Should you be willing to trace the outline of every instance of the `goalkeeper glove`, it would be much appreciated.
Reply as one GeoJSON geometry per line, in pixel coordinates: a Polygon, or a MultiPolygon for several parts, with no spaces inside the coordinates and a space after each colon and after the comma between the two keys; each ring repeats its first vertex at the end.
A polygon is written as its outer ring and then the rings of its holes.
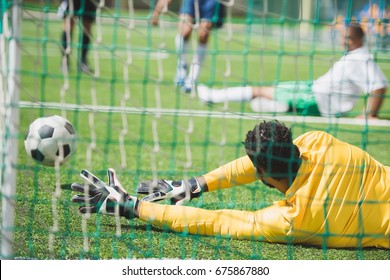
{"type": "Polygon", "coordinates": [[[83,193],[83,195],[76,195],[72,198],[72,202],[83,204],[79,208],[80,213],[98,213],[110,215],[121,216],[131,219],[138,216],[138,211],[140,204],[139,200],[135,197],[129,196],[117,178],[114,169],[107,169],[108,185],[107,185],[94,175],[85,169],[81,171],[80,175],[87,184],[79,183],[73,183],[71,186],[72,190],[83,193]]]}
{"type": "Polygon", "coordinates": [[[184,180],[179,181],[165,180],[154,180],[144,181],[140,183],[137,188],[137,194],[148,194],[141,201],[152,201],[152,202],[170,199],[171,204],[181,205],[187,203],[194,198],[199,197],[202,193],[202,189],[195,177],[191,177],[188,181],[184,180]]]}

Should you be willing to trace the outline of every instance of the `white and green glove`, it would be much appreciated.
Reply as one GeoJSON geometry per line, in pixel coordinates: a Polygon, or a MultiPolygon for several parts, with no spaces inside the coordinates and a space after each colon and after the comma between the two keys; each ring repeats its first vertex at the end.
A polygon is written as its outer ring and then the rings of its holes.
{"type": "Polygon", "coordinates": [[[138,194],[142,194],[147,195],[140,200],[144,201],[149,201],[154,202],[169,199],[171,204],[182,205],[187,203],[193,199],[199,197],[202,193],[202,189],[195,177],[191,177],[188,181],[184,180],[177,181],[169,180],[154,180],[144,181],[139,184],[136,190],[138,194]]]}
{"type": "Polygon", "coordinates": [[[103,182],[93,174],[86,170],[82,170],[80,174],[81,177],[86,183],[73,183],[71,186],[72,190],[83,193],[82,195],[76,195],[72,198],[72,202],[81,204],[78,210],[82,213],[98,213],[117,216],[122,216],[131,219],[138,216],[138,211],[140,203],[137,198],[129,195],[125,190],[117,178],[114,169],[107,169],[108,185],[103,182]]]}

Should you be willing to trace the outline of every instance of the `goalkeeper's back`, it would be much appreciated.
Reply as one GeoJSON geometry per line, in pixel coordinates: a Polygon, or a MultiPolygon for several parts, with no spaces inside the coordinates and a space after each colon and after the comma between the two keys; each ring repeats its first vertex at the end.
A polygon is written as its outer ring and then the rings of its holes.
{"type": "Polygon", "coordinates": [[[310,244],[313,242],[312,238],[317,238],[320,245],[326,237],[328,245],[337,247],[354,246],[369,246],[390,247],[390,169],[377,161],[366,152],[357,147],[341,141],[324,132],[315,131],[300,136],[293,142],[299,147],[303,161],[299,173],[302,175],[297,177],[286,196],[291,196],[296,206],[302,208],[294,219],[294,227],[299,230],[294,233],[298,236],[307,236],[308,231],[316,233],[316,236],[311,238],[310,244]]]}

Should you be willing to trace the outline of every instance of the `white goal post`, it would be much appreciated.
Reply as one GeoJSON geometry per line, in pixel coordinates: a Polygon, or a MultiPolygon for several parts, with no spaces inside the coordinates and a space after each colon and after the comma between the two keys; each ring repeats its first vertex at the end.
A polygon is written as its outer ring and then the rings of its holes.
{"type": "Polygon", "coordinates": [[[19,42],[21,26],[21,1],[12,1],[10,20],[6,10],[6,1],[2,0],[1,18],[2,22],[0,36],[0,63],[0,128],[1,145],[0,150],[0,163],[1,168],[0,175],[2,201],[1,242],[1,259],[8,259],[13,258],[13,252],[12,248],[13,244],[14,221],[15,211],[16,179],[16,167],[18,155],[19,108],[19,95],[20,79],[19,75],[20,65],[20,42],[19,42]],[[11,29],[8,29],[8,21],[10,21],[11,29]]]}

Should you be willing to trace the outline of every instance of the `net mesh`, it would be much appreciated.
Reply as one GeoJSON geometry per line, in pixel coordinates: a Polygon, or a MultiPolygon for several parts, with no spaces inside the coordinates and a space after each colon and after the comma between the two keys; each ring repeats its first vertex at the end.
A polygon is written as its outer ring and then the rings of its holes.
{"type": "MultiPolygon", "coordinates": [[[[88,54],[89,74],[78,70],[83,48],[82,20],[75,20],[73,34],[67,31],[68,44],[65,51],[69,56],[69,65],[61,54],[61,35],[65,26],[70,26],[71,21],[57,17],[57,1],[2,1],[1,5],[2,23],[0,27],[1,66],[0,76],[2,110],[6,107],[8,56],[7,43],[12,36],[8,12],[11,5],[22,5],[22,33],[18,41],[21,47],[20,90],[20,131],[18,135],[8,135],[2,130],[1,138],[14,137],[18,140],[19,150],[18,162],[15,168],[17,172],[13,258],[57,259],[177,258],[190,259],[390,259],[389,251],[379,249],[365,250],[361,248],[350,250],[279,244],[177,233],[136,220],[128,220],[98,215],[79,215],[76,206],[72,205],[70,183],[79,180],[78,173],[84,168],[105,179],[107,167],[115,168],[122,183],[130,194],[141,180],[162,178],[185,179],[202,174],[245,154],[242,143],[248,130],[262,120],[278,119],[291,126],[295,137],[315,129],[324,130],[367,151],[384,164],[389,165],[389,126],[390,108],[386,99],[381,111],[381,120],[370,122],[354,119],[367,101],[363,96],[347,118],[332,118],[304,116],[291,112],[281,114],[269,113],[254,113],[247,102],[225,102],[217,104],[206,104],[199,101],[195,91],[185,93],[173,83],[178,55],[175,45],[179,15],[179,5],[176,1],[164,9],[160,17],[159,26],[153,26],[150,21],[156,1],[97,1],[96,19],[88,36],[91,42],[88,54]],[[28,126],[35,118],[54,114],[61,115],[73,123],[78,135],[77,150],[68,163],[60,167],[45,167],[35,162],[25,153],[23,141],[28,126]]],[[[325,72],[343,54],[339,46],[339,26],[355,17],[364,22],[368,32],[367,44],[386,76],[390,76],[390,59],[387,42],[388,36],[382,32],[388,21],[386,12],[359,14],[367,1],[282,1],[237,1],[220,1],[227,8],[223,28],[214,28],[210,35],[205,62],[202,66],[198,82],[216,88],[251,85],[270,85],[283,81],[312,80],[325,72]]],[[[283,199],[282,195],[262,185],[260,181],[242,187],[214,192],[193,201],[189,205],[209,209],[231,209],[254,210],[272,205],[273,201],[283,199]]],[[[188,56],[194,56],[198,45],[199,21],[194,21],[188,56]]],[[[387,6],[387,1],[379,1],[381,6],[387,6]]],[[[2,127],[5,113],[1,111],[2,127]]],[[[368,1],[372,5],[377,1],[368,1]]]]}

